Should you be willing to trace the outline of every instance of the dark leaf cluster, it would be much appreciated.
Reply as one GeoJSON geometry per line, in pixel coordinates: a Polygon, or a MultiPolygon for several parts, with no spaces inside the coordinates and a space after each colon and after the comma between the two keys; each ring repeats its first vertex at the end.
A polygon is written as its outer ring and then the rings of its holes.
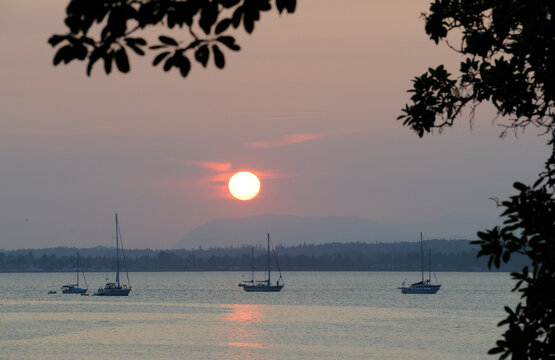
{"type": "Polygon", "coordinates": [[[410,104],[406,105],[398,119],[402,120],[420,136],[434,129],[452,125],[466,105],[472,104],[472,109],[484,100],[492,103],[500,116],[509,118],[506,128],[520,129],[529,124],[544,127],[549,131],[554,128],[555,106],[555,2],[551,0],[515,0],[511,1],[489,0],[435,0],[430,7],[430,13],[425,16],[425,31],[435,43],[446,40],[449,33],[460,34],[460,44],[456,46],[449,43],[451,48],[463,55],[465,59],[460,63],[459,76],[453,77],[447,73],[437,73],[441,66],[433,69],[414,79],[414,88],[408,91],[413,93],[410,104]],[[429,99],[436,99],[435,103],[429,99]]]}
{"type": "Polygon", "coordinates": [[[177,68],[183,77],[187,76],[191,68],[191,56],[205,68],[208,64],[211,57],[217,68],[224,68],[225,64],[224,50],[239,51],[240,47],[231,32],[242,26],[247,33],[252,33],[256,24],[261,18],[261,14],[275,7],[280,14],[284,12],[293,13],[296,8],[296,0],[94,0],[71,0],[66,10],[65,24],[69,32],[50,36],[49,43],[57,49],[53,62],[55,66],[61,63],[67,64],[74,60],[87,61],[86,75],[90,75],[93,67],[98,61],[103,61],[106,74],[111,73],[114,64],[119,72],[126,73],[131,70],[129,54],[134,53],[140,56],[155,52],[153,66],[163,63],[164,72],[177,68]],[[151,41],[143,35],[151,28],[165,28],[178,38],[162,34],[157,37],[157,41],[151,41]]]}
{"type": "Polygon", "coordinates": [[[505,307],[508,317],[500,322],[499,326],[508,326],[503,339],[498,341],[496,347],[490,350],[490,354],[500,353],[503,359],[511,355],[516,359],[539,359],[554,358],[555,352],[555,197],[544,179],[540,179],[532,188],[518,182],[513,185],[520,192],[500,204],[504,209],[503,215],[506,219],[502,226],[478,233],[480,240],[473,242],[482,248],[477,255],[489,257],[488,266],[499,268],[501,263],[507,263],[515,253],[526,255],[531,261],[531,265],[523,267],[521,271],[511,273],[512,278],[517,282],[513,290],[520,292],[522,301],[513,309],[505,307]]]}

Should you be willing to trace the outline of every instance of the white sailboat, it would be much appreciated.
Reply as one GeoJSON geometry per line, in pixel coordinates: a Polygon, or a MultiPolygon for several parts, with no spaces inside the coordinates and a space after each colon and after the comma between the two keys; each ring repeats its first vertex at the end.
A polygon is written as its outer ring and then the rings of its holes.
{"type": "Polygon", "coordinates": [[[440,289],[441,285],[439,284],[431,284],[431,253],[429,250],[429,275],[428,279],[424,280],[424,261],[423,244],[422,233],[420,234],[421,246],[421,274],[422,276],[421,281],[414,283],[409,286],[405,286],[405,281],[399,288],[403,294],[435,294],[440,289]]]}
{"type": "Polygon", "coordinates": [[[127,296],[131,290],[131,287],[126,263],[125,258],[121,236],[121,232],[119,227],[118,216],[116,212],[115,217],[115,223],[116,245],[116,277],[115,282],[108,282],[108,278],[104,288],[99,288],[98,291],[93,294],[95,296],[127,296]],[[119,248],[121,242],[121,250],[126,273],[127,280],[127,284],[122,284],[120,281],[120,273],[119,252],[119,248]]]}
{"type": "Polygon", "coordinates": [[[63,294],[84,294],[87,292],[88,288],[85,276],[83,271],[83,277],[85,284],[85,288],[83,288],[79,287],[79,263],[80,265],[79,256],[79,252],[77,252],[76,261],[76,284],[71,284],[63,285],[61,288],[63,294]]]}
{"type": "Polygon", "coordinates": [[[279,277],[276,283],[274,284],[271,283],[271,275],[270,264],[271,260],[270,243],[270,235],[268,232],[267,237],[268,246],[267,259],[267,266],[268,278],[265,280],[255,281],[254,276],[254,247],[251,251],[252,263],[252,277],[250,281],[244,281],[238,285],[248,292],[277,292],[281,291],[284,286],[283,280],[277,259],[277,255],[275,255],[275,250],[274,252],[277,268],[279,272],[279,277]]]}

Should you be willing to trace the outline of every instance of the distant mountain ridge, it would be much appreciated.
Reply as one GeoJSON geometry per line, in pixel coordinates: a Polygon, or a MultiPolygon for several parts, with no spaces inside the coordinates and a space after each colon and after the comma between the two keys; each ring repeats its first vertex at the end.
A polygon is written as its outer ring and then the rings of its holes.
{"type": "Polygon", "coordinates": [[[479,216],[457,213],[453,213],[424,224],[416,225],[390,222],[382,223],[358,217],[346,217],[318,216],[308,217],[289,215],[262,215],[232,219],[218,219],[212,220],[192,230],[173,246],[176,248],[221,247],[259,244],[265,242],[265,233],[270,233],[275,245],[293,246],[300,244],[311,244],[363,242],[367,243],[384,242],[418,241],[420,231],[424,233],[426,238],[463,239],[475,239],[477,231],[493,226],[500,220],[496,217],[479,216]]]}

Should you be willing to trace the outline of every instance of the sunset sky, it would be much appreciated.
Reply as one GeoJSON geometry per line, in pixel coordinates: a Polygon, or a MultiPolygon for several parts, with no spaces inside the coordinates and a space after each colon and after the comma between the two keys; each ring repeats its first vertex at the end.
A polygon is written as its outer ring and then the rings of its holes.
{"type": "Polygon", "coordinates": [[[169,73],[151,66],[152,56],[131,58],[131,73],[105,75],[99,64],[87,78],[84,63],[53,67],[54,51],[46,41],[51,34],[65,32],[63,21],[67,0],[3,0],[0,7],[0,248],[69,246],[84,247],[112,245],[113,212],[119,212],[126,248],[168,248],[194,228],[212,219],[267,214],[357,216],[378,221],[394,221],[417,224],[454,212],[495,216],[499,211],[488,197],[508,197],[514,181],[532,182],[547,158],[548,148],[534,131],[500,140],[493,110],[487,106],[480,107],[472,125],[464,118],[453,128],[421,139],[395,119],[407,100],[412,78],[443,62],[454,72],[460,58],[443,44],[437,46],[426,37],[420,12],[427,11],[430,0],[299,0],[295,14],[278,16],[276,11],[264,14],[251,37],[239,31],[240,53],[227,53],[225,70],[195,65],[185,80],[175,70],[169,73]],[[227,193],[227,181],[232,174],[243,169],[259,175],[262,190],[254,200],[240,202],[227,193]]]}

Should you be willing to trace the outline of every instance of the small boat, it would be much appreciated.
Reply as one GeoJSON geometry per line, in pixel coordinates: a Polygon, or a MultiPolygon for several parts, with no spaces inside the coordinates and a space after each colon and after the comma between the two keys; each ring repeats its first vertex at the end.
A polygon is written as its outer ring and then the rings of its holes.
{"type": "MultiPolygon", "coordinates": [[[[431,253],[429,249],[429,275],[428,279],[424,280],[424,257],[423,246],[422,233],[420,234],[421,246],[421,272],[422,276],[421,281],[414,283],[407,287],[405,285],[406,279],[403,283],[399,288],[403,294],[434,294],[438,292],[441,286],[440,284],[435,284],[431,284],[431,253]]],[[[437,283],[437,277],[435,282],[437,283]]]]}
{"type": "Polygon", "coordinates": [[[51,290],[47,292],[49,293],[47,294],[56,294],[56,291],[51,290]]]}
{"type": "Polygon", "coordinates": [[[267,236],[268,246],[267,265],[268,279],[260,281],[255,281],[254,276],[254,248],[251,249],[252,267],[251,266],[252,277],[250,281],[244,281],[237,285],[243,288],[244,291],[251,292],[277,292],[281,291],[284,286],[282,275],[277,260],[277,256],[274,250],[274,255],[276,262],[277,268],[279,272],[279,278],[275,284],[271,284],[271,275],[270,264],[271,260],[270,243],[270,235],[268,232],[267,236]]]}
{"type": "Polygon", "coordinates": [[[116,212],[115,217],[115,227],[116,249],[116,277],[114,282],[108,282],[108,278],[105,280],[107,281],[103,288],[99,288],[92,296],[127,296],[131,290],[131,288],[123,247],[120,228],[119,227],[118,216],[116,212]],[[120,283],[120,271],[119,252],[120,242],[121,244],[121,250],[126,273],[127,280],[127,284],[120,283]]]}
{"type": "Polygon", "coordinates": [[[71,284],[63,285],[61,288],[63,294],[82,294],[87,292],[88,288],[85,276],[83,271],[83,277],[85,284],[85,288],[80,288],[79,285],[79,254],[77,251],[76,262],[76,284],[71,284]]]}

